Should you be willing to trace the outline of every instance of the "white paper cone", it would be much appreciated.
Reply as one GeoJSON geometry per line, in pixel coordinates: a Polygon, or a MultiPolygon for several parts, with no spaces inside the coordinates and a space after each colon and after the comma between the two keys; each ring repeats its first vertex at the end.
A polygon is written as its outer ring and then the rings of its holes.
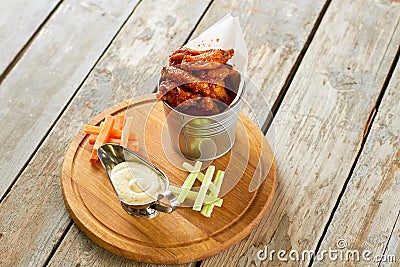
{"type": "MultiPolygon", "coordinates": [[[[218,49],[234,49],[234,56],[228,61],[235,69],[241,73],[243,78],[245,77],[247,72],[248,54],[238,17],[234,17],[230,14],[228,14],[207,29],[196,38],[185,45],[186,47],[197,50],[218,49]]],[[[243,88],[244,79],[242,79],[239,89],[238,96],[243,88]]]]}

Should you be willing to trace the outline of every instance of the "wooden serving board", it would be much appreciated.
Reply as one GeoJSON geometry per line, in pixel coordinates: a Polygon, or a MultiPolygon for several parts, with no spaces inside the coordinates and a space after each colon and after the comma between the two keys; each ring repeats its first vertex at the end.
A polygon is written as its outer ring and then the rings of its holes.
{"type": "MultiPolygon", "coordinates": [[[[94,242],[115,254],[140,262],[164,264],[176,264],[197,261],[214,255],[230,247],[247,236],[263,217],[272,201],[276,185],[276,166],[271,148],[257,126],[241,113],[236,131],[236,141],[231,151],[210,163],[218,169],[226,170],[221,192],[224,201],[222,207],[215,207],[211,217],[207,218],[188,207],[179,208],[171,214],[161,213],[153,219],[139,219],[129,215],[123,210],[107,176],[100,163],[93,164],[89,162],[91,147],[88,143],[88,136],[81,130],[72,142],[65,156],[61,179],[63,195],[67,208],[78,227],[94,242]]],[[[120,103],[96,116],[89,124],[97,125],[109,114],[115,115],[128,109],[127,116],[133,116],[135,130],[139,138],[139,153],[165,172],[170,180],[171,184],[181,185],[187,176],[187,172],[181,169],[181,163],[186,160],[170,148],[162,103],[156,101],[155,95],[151,94],[120,103]]],[[[203,166],[208,167],[209,162],[203,166]]]]}

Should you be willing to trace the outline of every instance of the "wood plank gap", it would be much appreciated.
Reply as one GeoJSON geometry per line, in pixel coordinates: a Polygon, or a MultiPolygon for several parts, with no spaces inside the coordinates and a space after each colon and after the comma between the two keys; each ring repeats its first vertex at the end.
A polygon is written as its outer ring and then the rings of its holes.
{"type": "MultiPolygon", "coordinates": [[[[387,242],[383,251],[383,254],[381,255],[385,255],[388,249],[388,246],[395,230],[397,222],[399,221],[400,216],[400,212],[399,212],[395,221],[393,225],[393,228],[388,238],[388,242],[387,242]]],[[[378,267],[380,267],[382,264],[382,259],[383,261],[382,257],[379,262],[378,267]]]]}
{"type": "MultiPolygon", "coordinates": [[[[197,22],[193,28],[190,32],[188,36],[185,40],[182,45],[185,45],[190,39],[194,33],[198,26],[201,22],[203,18],[208,11],[214,1],[215,0],[213,0],[209,2],[209,3],[202,14],[197,22]]],[[[156,86],[152,93],[157,93],[158,87],[156,86]]]]}
{"type": "MultiPolygon", "coordinates": [[[[394,71],[399,60],[400,52],[400,46],[399,46],[383,85],[380,94],[379,94],[375,105],[370,114],[365,126],[363,136],[358,149],[357,154],[344,184],[341,190],[331,213],[322,233],[321,237],[320,237],[315,250],[315,255],[317,255],[324,238],[325,238],[328,229],[338,208],[340,202],[345,192],[351,178],[356,167],[358,161],[361,155],[368,136],[372,127],[374,121],[380,105],[394,71]]],[[[311,267],[314,262],[314,258],[311,258],[309,265],[311,267]]]]}
{"type": "Polygon", "coordinates": [[[290,86],[309,47],[320,25],[322,20],[325,15],[328,8],[332,0],[327,0],[324,5],[320,12],[314,25],[304,45],[298,56],[287,77],[282,88],[279,93],[271,109],[272,116],[268,116],[260,130],[265,134],[266,134],[273,120],[273,118],[277,112],[290,86]]]}
{"type": "Polygon", "coordinates": [[[35,40],[39,33],[45,25],[57,10],[59,7],[64,1],[65,0],[60,0],[57,4],[44,20],[39,26],[27,42],[12,60],[11,62],[0,76],[0,86],[14,67],[23,56],[34,40],[35,40]]]}
{"type": "Polygon", "coordinates": [[[64,239],[66,235],[67,235],[74,223],[72,219],[70,219],[70,221],[60,237],[57,242],[52,249],[43,265],[41,266],[48,266],[49,263],[53,256],[56,252],[61,243],[64,239]]]}
{"type": "MultiPolygon", "coordinates": [[[[35,148],[22,167],[5,192],[0,198],[0,204],[5,199],[22,173],[23,173],[27,166],[44,142],[60,118],[75,97],[90,74],[113,42],[116,37],[139,5],[142,1],[140,0],[135,6],[132,11],[129,15],[125,20],[118,31],[117,31],[112,39],[99,57],[93,65],[89,70],[84,78],[70,98],[55,119],[51,124],[35,148]]],[[[1,79],[0,82],[1,85],[1,79]]]]}

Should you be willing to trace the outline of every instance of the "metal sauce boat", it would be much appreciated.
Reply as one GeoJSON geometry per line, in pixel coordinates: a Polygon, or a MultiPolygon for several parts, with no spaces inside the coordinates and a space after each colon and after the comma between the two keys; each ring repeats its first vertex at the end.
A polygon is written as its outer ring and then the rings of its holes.
{"type": "Polygon", "coordinates": [[[139,218],[148,218],[146,219],[154,218],[159,212],[170,213],[174,211],[179,205],[175,197],[169,189],[169,180],[165,173],[145,160],[134,152],[120,145],[108,143],[101,146],[97,152],[100,160],[106,172],[115,192],[117,195],[124,210],[129,214],[139,218]],[[123,162],[137,162],[144,165],[154,171],[165,183],[165,191],[160,193],[155,201],[138,204],[132,204],[122,200],[115,188],[111,179],[111,170],[117,165],[123,162]],[[169,205],[164,205],[164,199],[168,200],[169,205]]]}

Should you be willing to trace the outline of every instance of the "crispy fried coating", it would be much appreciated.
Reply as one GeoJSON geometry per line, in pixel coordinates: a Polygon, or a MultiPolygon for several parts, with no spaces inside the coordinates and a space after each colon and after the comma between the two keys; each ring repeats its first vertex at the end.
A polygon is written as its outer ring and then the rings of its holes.
{"type": "MultiPolygon", "coordinates": [[[[201,97],[201,95],[199,94],[195,94],[185,89],[185,87],[181,86],[177,86],[162,94],[161,95],[161,90],[163,90],[164,89],[160,89],[160,93],[159,92],[158,97],[164,100],[170,105],[175,108],[175,107],[180,106],[181,110],[187,107],[195,105],[196,103],[195,99],[201,97]]],[[[160,85],[160,87],[169,88],[169,85],[164,84],[167,82],[163,81],[160,85]]]]}
{"type": "Polygon", "coordinates": [[[164,67],[161,71],[161,78],[164,79],[173,81],[179,85],[184,85],[191,90],[196,93],[196,92],[203,91],[205,92],[209,90],[209,84],[203,81],[197,77],[186,71],[178,68],[174,66],[170,66],[168,67],[164,67]]]}
{"type": "Polygon", "coordinates": [[[233,49],[226,50],[218,49],[213,49],[195,56],[189,55],[184,56],[181,62],[181,68],[187,70],[195,70],[214,69],[219,67],[227,62],[235,54],[233,49]]]}
{"type": "Polygon", "coordinates": [[[233,49],[226,50],[218,49],[214,49],[199,51],[184,47],[181,47],[171,53],[169,59],[169,67],[162,67],[158,94],[157,97],[165,101],[174,108],[183,112],[199,115],[210,115],[219,113],[229,105],[232,101],[234,96],[226,91],[224,80],[233,75],[237,75],[237,71],[230,66],[224,65],[235,54],[233,49]]]}
{"type": "Polygon", "coordinates": [[[229,76],[233,75],[237,73],[238,72],[231,67],[226,66],[228,65],[222,65],[218,67],[213,69],[201,70],[196,72],[196,76],[200,77],[201,79],[211,83],[215,83],[219,81],[223,80],[229,76]]]}
{"type": "Polygon", "coordinates": [[[158,98],[162,98],[162,96],[166,94],[171,90],[179,86],[179,84],[169,80],[163,80],[165,81],[161,81],[161,83],[159,85],[157,96],[158,98]]]}
{"type": "Polygon", "coordinates": [[[229,105],[230,101],[230,99],[225,89],[223,81],[219,81],[219,82],[211,84],[210,87],[210,97],[218,100],[226,104],[227,105],[229,105]]]}
{"type": "Polygon", "coordinates": [[[197,55],[211,51],[211,49],[207,50],[196,50],[183,46],[180,47],[172,52],[170,55],[170,58],[173,55],[177,54],[182,53],[186,55],[196,56],[197,55]]]}
{"type": "Polygon", "coordinates": [[[185,47],[180,47],[171,53],[169,57],[169,65],[171,66],[181,64],[182,61],[185,55],[194,56],[196,56],[209,51],[211,50],[203,50],[205,51],[196,50],[185,47]]]}

